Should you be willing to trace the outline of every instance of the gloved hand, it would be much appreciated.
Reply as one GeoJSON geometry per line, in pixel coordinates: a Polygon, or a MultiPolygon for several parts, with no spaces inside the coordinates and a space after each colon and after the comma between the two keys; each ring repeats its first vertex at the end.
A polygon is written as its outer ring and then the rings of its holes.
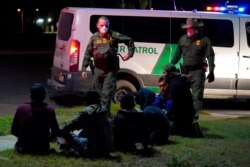
{"type": "Polygon", "coordinates": [[[214,81],[215,79],[214,74],[215,73],[211,72],[207,75],[207,78],[209,83],[214,81]]]}

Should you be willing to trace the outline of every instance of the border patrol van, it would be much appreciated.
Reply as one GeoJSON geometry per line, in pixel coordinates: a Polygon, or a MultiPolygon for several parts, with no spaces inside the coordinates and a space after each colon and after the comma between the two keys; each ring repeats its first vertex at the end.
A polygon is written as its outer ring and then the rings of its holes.
{"type": "MultiPolygon", "coordinates": [[[[123,91],[134,91],[138,90],[142,87],[147,87],[154,90],[155,92],[159,91],[157,84],[157,80],[162,73],[163,66],[170,62],[175,52],[179,38],[187,32],[181,29],[181,24],[186,22],[186,18],[195,18],[205,23],[201,30],[204,35],[210,38],[215,54],[215,81],[212,83],[205,83],[205,87],[204,98],[221,98],[225,99],[230,98],[250,98],[250,15],[234,13],[187,11],[140,10],[126,9],[113,9],[85,8],[67,7],[62,9],[59,17],[55,51],[51,73],[51,78],[48,79],[48,84],[60,92],[83,92],[92,88],[92,82],[93,76],[89,68],[88,80],[81,80],[81,68],[85,50],[89,39],[92,34],[97,31],[96,26],[97,19],[101,16],[107,16],[110,21],[110,29],[114,30],[127,35],[133,38],[136,46],[136,50],[133,58],[126,62],[120,61],[121,68],[118,72],[116,96],[123,91]]],[[[125,45],[119,45],[119,53],[124,56],[127,52],[125,45]]]]}

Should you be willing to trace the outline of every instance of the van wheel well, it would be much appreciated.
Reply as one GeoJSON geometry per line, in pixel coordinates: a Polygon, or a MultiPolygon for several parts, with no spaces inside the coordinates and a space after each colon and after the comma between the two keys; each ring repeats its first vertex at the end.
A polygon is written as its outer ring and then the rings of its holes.
{"type": "Polygon", "coordinates": [[[137,91],[134,85],[130,82],[126,80],[118,80],[116,85],[117,85],[116,91],[115,91],[114,95],[113,99],[114,97],[114,102],[118,102],[120,101],[122,96],[126,94],[131,92],[135,92],[137,91]]]}
{"type": "Polygon", "coordinates": [[[129,75],[122,74],[124,75],[120,74],[117,79],[116,86],[116,91],[114,92],[113,101],[115,102],[119,102],[122,96],[130,92],[134,92],[138,91],[141,87],[141,86],[138,80],[133,76],[128,74],[129,75]]]}
{"type": "Polygon", "coordinates": [[[122,72],[120,72],[119,74],[118,72],[117,81],[122,80],[124,80],[130,82],[132,84],[133,84],[137,91],[138,90],[142,87],[142,84],[140,84],[139,79],[138,79],[133,75],[128,73],[122,72]]]}

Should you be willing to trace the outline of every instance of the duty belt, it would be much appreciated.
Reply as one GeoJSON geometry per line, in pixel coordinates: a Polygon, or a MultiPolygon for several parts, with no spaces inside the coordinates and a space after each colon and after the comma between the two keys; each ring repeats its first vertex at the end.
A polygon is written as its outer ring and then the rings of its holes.
{"type": "Polygon", "coordinates": [[[195,65],[187,66],[185,65],[181,67],[181,72],[185,74],[188,74],[190,72],[188,71],[193,71],[203,69],[205,65],[195,65]]]}

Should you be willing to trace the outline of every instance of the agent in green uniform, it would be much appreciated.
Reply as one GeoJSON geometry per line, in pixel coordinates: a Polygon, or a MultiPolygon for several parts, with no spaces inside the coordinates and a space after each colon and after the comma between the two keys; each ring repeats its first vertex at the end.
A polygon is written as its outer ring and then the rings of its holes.
{"type": "Polygon", "coordinates": [[[214,62],[215,58],[214,52],[209,38],[201,35],[199,27],[201,27],[204,25],[202,22],[198,22],[196,19],[192,19],[188,18],[185,25],[183,23],[182,28],[187,30],[187,34],[181,37],[178,44],[176,52],[172,60],[171,59],[171,64],[177,64],[181,57],[183,57],[183,62],[181,70],[182,74],[186,76],[190,82],[193,98],[194,107],[196,112],[196,118],[198,119],[199,112],[203,107],[203,98],[205,82],[206,78],[205,73],[207,71],[207,67],[209,67],[209,72],[207,78],[209,83],[214,81],[214,70],[215,66],[214,62]]]}
{"type": "Polygon", "coordinates": [[[95,67],[94,72],[94,89],[100,93],[101,97],[101,102],[102,110],[108,113],[110,112],[111,99],[116,86],[117,71],[119,70],[119,57],[117,56],[118,46],[119,43],[124,43],[128,48],[128,54],[124,56],[122,60],[125,61],[129,60],[134,54],[135,48],[133,39],[127,36],[111,30],[109,30],[109,21],[107,17],[101,16],[98,20],[96,25],[99,32],[94,33],[91,37],[88,44],[84,57],[82,67],[82,78],[85,79],[87,78],[87,74],[86,69],[93,57],[95,67]]]}

